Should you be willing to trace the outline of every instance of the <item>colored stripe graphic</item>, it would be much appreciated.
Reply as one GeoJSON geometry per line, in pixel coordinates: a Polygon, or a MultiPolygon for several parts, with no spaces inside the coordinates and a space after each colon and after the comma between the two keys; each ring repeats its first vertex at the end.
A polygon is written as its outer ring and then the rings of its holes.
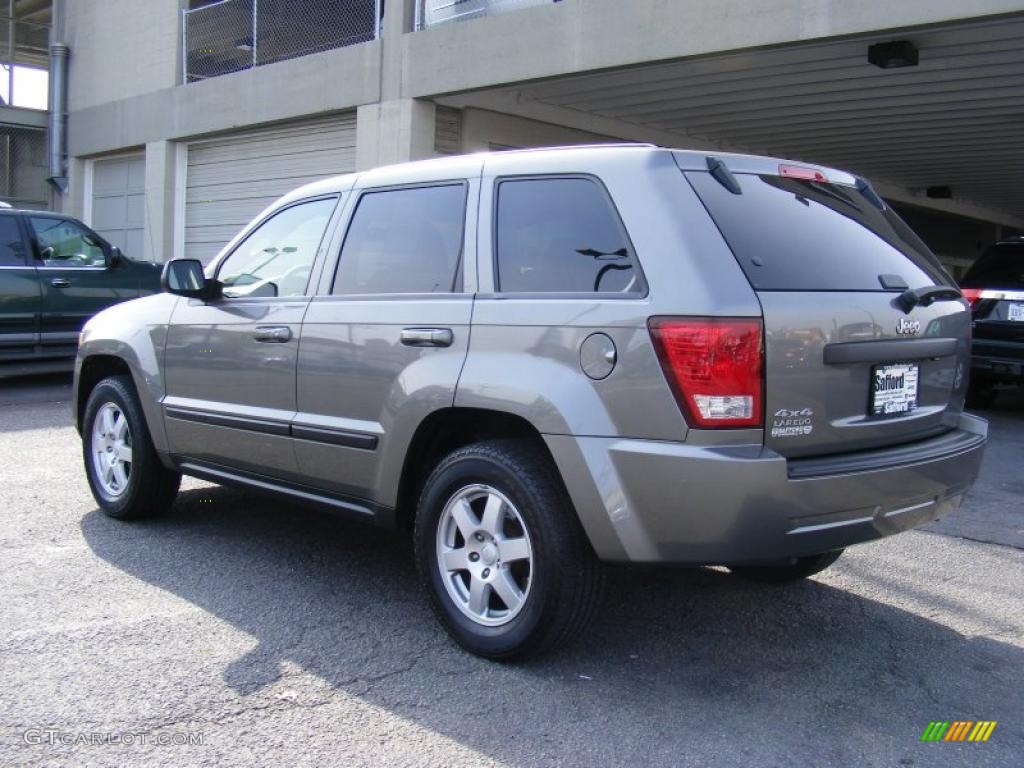
{"type": "Polygon", "coordinates": [[[970,735],[968,739],[970,741],[987,741],[997,723],[996,721],[979,721],[970,735]]]}
{"type": "Polygon", "coordinates": [[[963,741],[974,722],[968,721],[954,721],[944,740],[947,741],[963,741]]]}
{"type": "Polygon", "coordinates": [[[920,738],[921,742],[935,742],[939,741],[954,742],[961,742],[965,741],[977,742],[988,741],[998,721],[930,721],[920,738]]]}

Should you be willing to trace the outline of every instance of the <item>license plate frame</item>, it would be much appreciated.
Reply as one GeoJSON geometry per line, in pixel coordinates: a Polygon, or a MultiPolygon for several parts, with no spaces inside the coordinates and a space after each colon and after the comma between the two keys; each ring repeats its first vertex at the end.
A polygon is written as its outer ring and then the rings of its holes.
{"type": "Polygon", "coordinates": [[[1008,306],[1008,320],[1015,322],[1024,322],[1024,303],[1010,303],[1008,306]]]}
{"type": "Polygon", "coordinates": [[[869,415],[876,417],[893,417],[909,415],[918,407],[918,401],[920,378],[920,367],[918,363],[908,362],[904,363],[889,363],[872,366],[871,373],[869,400],[869,415]]]}

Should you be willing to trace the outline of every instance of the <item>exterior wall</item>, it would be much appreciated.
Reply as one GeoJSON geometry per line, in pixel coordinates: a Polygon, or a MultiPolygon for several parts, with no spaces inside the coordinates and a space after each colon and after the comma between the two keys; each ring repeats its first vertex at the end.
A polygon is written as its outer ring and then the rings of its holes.
{"type": "MultiPolygon", "coordinates": [[[[63,209],[81,216],[88,196],[88,158],[146,148],[146,257],[159,259],[182,252],[184,165],[188,142],[351,109],[357,110],[355,166],[359,169],[451,152],[617,140],[644,141],[696,148],[711,145],[635,124],[549,105],[518,102],[509,86],[538,79],[701,55],[919,26],[1020,11],[1020,0],[911,0],[897,5],[885,0],[799,2],[795,0],[678,0],[669,4],[663,0],[568,0],[504,14],[412,32],[416,0],[387,0],[382,39],[293,59],[180,86],[181,1],[172,0],[55,0],[59,18],[54,37],[70,45],[69,190],[59,202],[63,209]],[[615,45],[596,45],[594,40],[614,40],[615,45]]],[[[887,197],[908,202],[917,192],[881,190],[887,197]]],[[[967,211],[952,203],[945,210],[985,218],[985,210],[967,211]]]]}
{"type": "Polygon", "coordinates": [[[180,65],[180,4],[177,0],[66,0],[57,11],[64,13],[59,28],[55,30],[55,39],[70,46],[72,57],[69,73],[69,111],[74,112],[174,86],[177,82],[180,65]]]}

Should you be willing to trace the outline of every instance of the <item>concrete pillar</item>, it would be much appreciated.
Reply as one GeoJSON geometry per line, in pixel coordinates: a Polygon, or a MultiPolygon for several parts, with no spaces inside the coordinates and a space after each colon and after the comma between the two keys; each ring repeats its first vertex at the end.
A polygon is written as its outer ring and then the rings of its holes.
{"type": "Polygon", "coordinates": [[[384,165],[434,157],[436,107],[433,102],[419,99],[395,99],[389,101],[359,106],[357,113],[356,161],[357,170],[364,170],[384,165]]]}
{"type": "Polygon", "coordinates": [[[179,192],[179,184],[185,181],[179,177],[178,168],[179,145],[175,142],[163,140],[148,143],[145,148],[145,203],[143,259],[164,263],[175,256],[175,232],[179,222],[175,221],[176,203],[179,192]]]}
{"type": "Polygon", "coordinates": [[[419,99],[401,98],[403,55],[403,36],[413,31],[415,16],[415,0],[388,0],[385,5],[381,35],[382,53],[381,92],[380,102],[358,106],[356,160],[357,171],[384,165],[434,157],[436,108],[433,102],[419,99]]]}

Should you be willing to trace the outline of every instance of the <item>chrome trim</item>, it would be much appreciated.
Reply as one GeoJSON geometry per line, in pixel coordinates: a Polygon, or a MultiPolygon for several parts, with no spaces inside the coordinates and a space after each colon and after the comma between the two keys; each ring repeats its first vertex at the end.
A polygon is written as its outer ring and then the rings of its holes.
{"type": "Polygon", "coordinates": [[[934,500],[928,500],[928,501],[913,505],[892,510],[884,513],[884,517],[886,518],[905,513],[932,506],[937,502],[934,500]]]}
{"type": "Polygon", "coordinates": [[[822,524],[803,526],[788,531],[786,535],[811,533],[815,532],[871,522],[875,519],[873,515],[867,517],[863,517],[822,524]]]}

